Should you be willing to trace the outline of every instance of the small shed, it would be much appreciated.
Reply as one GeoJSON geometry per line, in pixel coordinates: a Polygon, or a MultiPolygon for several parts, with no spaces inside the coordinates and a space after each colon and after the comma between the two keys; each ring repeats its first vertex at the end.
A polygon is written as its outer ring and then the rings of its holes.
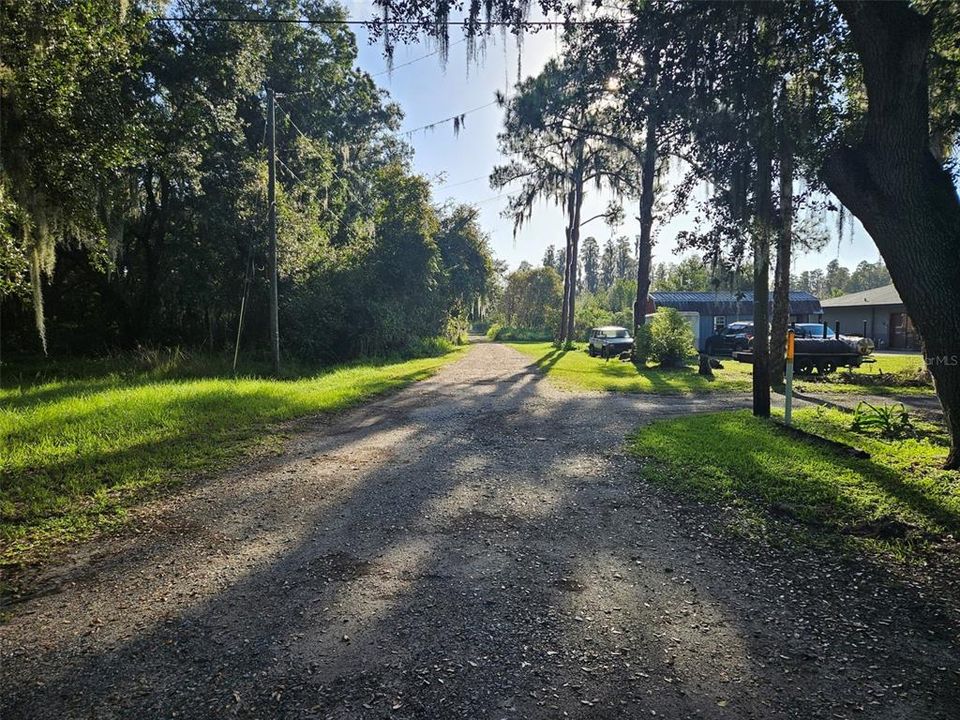
{"type": "MultiPolygon", "coordinates": [[[[683,313],[694,312],[699,313],[700,339],[705,339],[720,331],[732,322],[753,320],[753,292],[710,291],[706,292],[686,291],[655,291],[649,294],[657,307],[672,307],[683,313]]],[[[790,295],[789,322],[817,322],[822,312],[821,304],[818,298],[810,293],[803,291],[790,291],[790,295]]],[[[772,313],[772,292],[769,309],[772,313]]]]}
{"type": "Polygon", "coordinates": [[[823,300],[821,304],[823,308],[823,320],[833,326],[839,321],[842,334],[865,334],[873,340],[877,348],[906,349],[919,349],[920,339],[894,284],[882,287],[823,300]]]}

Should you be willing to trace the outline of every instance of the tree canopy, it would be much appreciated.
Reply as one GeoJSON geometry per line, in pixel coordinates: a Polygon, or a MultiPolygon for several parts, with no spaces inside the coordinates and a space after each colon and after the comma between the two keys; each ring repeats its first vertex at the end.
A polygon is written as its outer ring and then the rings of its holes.
{"type": "Polygon", "coordinates": [[[266,88],[276,92],[277,203],[283,349],[325,359],[398,350],[422,337],[458,332],[487,290],[494,270],[490,250],[473,208],[435,206],[428,181],[411,171],[411,149],[396,136],[402,111],[357,63],[357,43],[339,6],[315,0],[284,0],[269,4],[213,0],[187,0],[178,6],[185,17],[310,18],[323,24],[190,21],[151,21],[152,4],[103,0],[66,4],[49,0],[3,4],[0,91],[3,145],[0,178],[0,293],[15,300],[2,306],[13,347],[32,349],[35,341],[26,316],[32,305],[44,349],[86,351],[143,344],[181,344],[225,348],[237,342],[241,302],[247,311],[240,342],[257,349],[266,333],[266,88]]]}

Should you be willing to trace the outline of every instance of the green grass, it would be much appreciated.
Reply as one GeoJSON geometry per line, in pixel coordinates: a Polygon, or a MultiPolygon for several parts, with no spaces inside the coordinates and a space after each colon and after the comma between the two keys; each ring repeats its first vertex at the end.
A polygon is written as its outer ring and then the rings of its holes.
{"type": "Polygon", "coordinates": [[[878,395],[934,395],[933,384],[926,383],[919,385],[915,384],[918,375],[924,367],[922,356],[918,353],[886,353],[880,352],[869,356],[876,361],[850,370],[840,370],[829,375],[822,381],[817,378],[798,378],[795,385],[799,391],[842,393],[866,393],[878,395]]]}
{"type": "Polygon", "coordinates": [[[767,535],[776,520],[778,527],[800,529],[803,537],[838,544],[868,545],[904,554],[948,533],[960,533],[960,473],[938,469],[947,454],[948,440],[942,429],[919,422],[913,436],[896,441],[850,430],[851,414],[819,408],[795,412],[795,425],[805,432],[866,451],[871,457],[863,459],[832,445],[790,431],[777,422],[758,419],[745,412],[713,413],[657,422],[638,430],[630,440],[630,449],[644,464],[644,475],[659,484],[707,500],[739,508],[738,528],[767,535]]]}
{"type": "MultiPolygon", "coordinates": [[[[714,392],[738,392],[747,391],[751,388],[750,367],[742,364],[744,369],[729,373],[718,369],[713,379],[699,375],[693,365],[681,369],[669,370],[649,366],[640,372],[632,363],[590,357],[582,345],[574,350],[559,350],[548,342],[534,343],[510,343],[509,346],[534,359],[536,365],[551,378],[566,387],[583,389],[640,393],[683,394],[714,392]]],[[[724,367],[740,364],[727,362],[724,367]]]]}
{"type": "MultiPolygon", "coordinates": [[[[516,342],[507,344],[533,359],[538,367],[558,383],[569,388],[637,393],[684,394],[750,392],[752,366],[729,358],[722,360],[722,368],[714,370],[713,379],[698,374],[696,365],[692,363],[683,369],[666,370],[650,365],[640,372],[632,363],[590,357],[581,343],[575,350],[559,350],[549,342],[516,342]]],[[[877,353],[877,363],[864,365],[850,372],[837,373],[827,376],[826,380],[799,378],[794,382],[798,392],[859,393],[882,395],[934,394],[932,387],[904,387],[894,383],[886,384],[879,374],[918,372],[923,365],[920,355],[877,353]]]]}
{"type": "MultiPolygon", "coordinates": [[[[52,546],[123,521],[126,508],[153,491],[199,473],[222,468],[252,452],[279,445],[281,437],[271,424],[297,417],[343,409],[377,394],[426,378],[457,354],[402,361],[369,361],[284,380],[258,378],[174,377],[190,369],[172,368],[117,374],[111,361],[54,364],[38,376],[33,369],[19,373],[23,386],[0,390],[0,563],[24,562],[43,554],[52,546]],[[23,380],[25,373],[39,379],[30,384],[23,380]]],[[[3,380],[17,375],[8,371],[3,380]]]]}

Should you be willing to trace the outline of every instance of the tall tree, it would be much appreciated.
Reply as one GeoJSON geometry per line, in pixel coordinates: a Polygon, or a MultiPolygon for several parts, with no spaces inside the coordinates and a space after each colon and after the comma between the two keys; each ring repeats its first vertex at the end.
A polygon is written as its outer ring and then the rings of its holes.
{"type": "Polygon", "coordinates": [[[592,294],[598,291],[600,284],[600,256],[599,245],[594,237],[590,236],[583,241],[582,254],[583,276],[583,282],[585,290],[592,294]]]}
{"type": "Polygon", "coordinates": [[[555,267],[557,261],[556,256],[556,247],[552,244],[547,246],[544,253],[542,264],[543,267],[555,267]]]}
{"type": "Polygon", "coordinates": [[[960,198],[943,156],[931,150],[931,129],[937,130],[937,139],[955,137],[960,121],[954,100],[958,77],[956,58],[960,27],[956,5],[935,3],[915,7],[906,2],[837,2],[860,61],[867,103],[862,122],[856,124],[824,164],[824,178],[835,195],[856,215],[876,243],[922,339],[924,351],[953,443],[945,466],[960,470],[960,363],[956,362],[956,340],[960,335],[960,224],[960,198]],[[931,95],[935,98],[952,82],[953,109],[948,108],[935,127],[932,123],[931,95]],[[939,61],[936,87],[931,91],[930,63],[939,61]]]}
{"type": "MultiPolygon", "coordinates": [[[[140,124],[127,122],[136,100],[128,89],[137,75],[147,18],[140,8],[117,2],[64,3],[53,0],[24,0],[0,5],[0,105],[4,109],[0,118],[0,254],[0,262],[12,269],[27,266],[36,325],[44,351],[47,345],[41,280],[52,275],[58,244],[80,244],[94,253],[101,265],[115,252],[130,199],[122,169],[136,158],[143,141],[140,124]]],[[[19,282],[17,274],[8,274],[0,284],[0,296],[19,282]]]]}
{"type": "Polygon", "coordinates": [[[536,200],[542,198],[552,199],[565,210],[565,234],[564,294],[558,339],[561,344],[573,339],[576,296],[579,270],[579,242],[583,203],[589,187],[599,188],[606,184],[617,187],[629,180],[629,159],[612,147],[592,129],[602,122],[607,111],[602,102],[604,91],[581,81],[586,69],[583,63],[550,61],[539,75],[518,83],[515,94],[506,104],[507,109],[503,131],[499,136],[501,152],[519,159],[494,169],[491,175],[491,187],[502,188],[515,181],[523,181],[521,189],[511,197],[506,214],[513,217],[517,229],[529,218],[536,200]]]}
{"type": "Polygon", "coordinates": [[[605,243],[600,262],[600,284],[602,288],[607,289],[611,287],[616,278],[616,250],[614,242],[611,237],[605,243]]]}

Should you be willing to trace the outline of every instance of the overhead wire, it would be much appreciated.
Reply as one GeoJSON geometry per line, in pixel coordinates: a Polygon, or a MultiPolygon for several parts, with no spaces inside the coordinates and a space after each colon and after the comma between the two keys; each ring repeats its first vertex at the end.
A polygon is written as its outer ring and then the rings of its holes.
{"type": "Polygon", "coordinates": [[[483,175],[470,179],[462,181],[455,183],[445,183],[437,186],[438,189],[445,188],[449,188],[456,187],[474,182],[481,180],[487,179],[489,175],[483,175]]]}
{"type": "MultiPolygon", "coordinates": [[[[369,75],[372,77],[378,77],[389,74],[396,70],[413,64],[425,59],[435,56],[441,52],[440,48],[432,52],[403,63],[398,65],[395,65],[382,71],[369,75]]],[[[450,43],[447,48],[456,46],[466,41],[466,37],[453,43],[450,43]]]]}
{"type": "Polygon", "coordinates": [[[484,105],[476,107],[466,111],[408,130],[400,130],[400,135],[408,136],[414,133],[433,128],[439,125],[456,120],[465,116],[494,105],[498,104],[499,100],[494,100],[484,105]]]}
{"type": "Polygon", "coordinates": [[[256,24],[337,25],[360,26],[385,26],[419,27],[425,30],[440,27],[498,27],[547,28],[590,25],[596,23],[627,25],[632,21],[609,18],[599,18],[591,20],[524,21],[480,20],[474,22],[466,18],[460,21],[426,22],[415,20],[384,20],[380,18],[372,18],[368,20],[342,19],[276,18],[241,17],[158,16],[149,19],[149,22],[176,22],[256,24]]]}

